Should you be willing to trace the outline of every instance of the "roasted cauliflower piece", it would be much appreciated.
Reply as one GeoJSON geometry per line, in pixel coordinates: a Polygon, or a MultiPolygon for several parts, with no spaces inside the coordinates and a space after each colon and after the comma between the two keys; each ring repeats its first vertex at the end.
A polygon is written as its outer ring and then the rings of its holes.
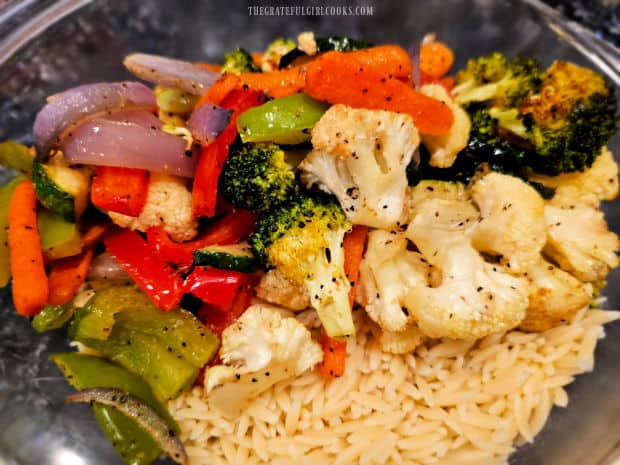
{"type": "Polygon", "coordinates": [[[554,261],[564,270],[570,273],[578,279],[584,282],[593,282],[603,280],[610,270],[618,266],[619,260],[616,254],[619,246],[618,237],[614,232],[609,231],[602,212],[595,208],[586,206],[564,209],[547,205],[545,209],[545,218],[548,229],[548,240],[543,250],[544,254],[554,261]]]}
{"type": "Polygon", "coordinates": [[[372,230],[368,236],[367,249],[360,267],[359,289],[358,298],[370,317],[374,321],[383,329],[389,331],[403,331],[410,322],[410,312],[405,303],[404,299],[409,289],[415,286],[426,286],[431,272],[431,266],[422,257],[419,253],[407,250],[407,240],[403,234],[394,234],[381,230],[372,230]]]}
{"type": "Polygon", "coordinates": [[[527,331],[544,331],[570,320],[577,311],[588,305],[592,297],[586,285],[568,273],[553,265],[539,256],[538,261],[528,266],[525,275],[529,288],[529,305],[526,312],[526,316],[518,328],[527,331]]]}
{"type": "Polygon", "coordinates": [[[532,181],[539,182],[546,186],[555,188],[555,195],[547,202],[555,207],[568,208],[574,206],[589,206],[598,207],[600,201],[607,201],[614,200],[618,195],[618,166],[611,151],[605,146],[599,155],[594,161],[591,167],[581,171],[563,173],[557,176],[545,176],[532,173],[529,177],[532,181]]]}
{"type": "Polygon", "coordinates": [[[458,339],[477,339],[492,333],[506,331],[517,326],[524,318],[528,302],[526,281],[507,274],[499,265],[486,263],[479,252],[475,250],[467,233],[471,228],[471,214],[477,210],[468,202],[437,199],[429,199],[417,206],[405,235],[417,246],[423,257],[440,270],[441,282],[436,288],[417,286],[410,289],[404,300],[422,332],[429,337],[448,337],[458,339]]]}
{"type": "Polygon", "coordinates": [[[256,296],[270,303],[282,306],[288,309],[297,311],[306,309],[310,307],[310,297],[306,288],[285,276],[282,272],[277,269],[272,269],[265,274],[261,279],[255,289],[256,296]]]}
{"type": "Polygon", "coordinates": [[[152,226],[162,226],[172,239],[178,242],[188,241],[196,236],[198,224],[193,214],[192,205],[192,195],[186,184],[186,180],[178,177],[163,174],[151,173],[150,177],[146,203],[139,217],[132,217],[113,212],[108,213],[113,222],[121,227],[144,232],[152,226]]]}
{"type": "Polygon", "coordinates": [[[471,126],[471,122],[466,111],[453,101],[445,87],[438,84],[428,84],[421,87],[420,92],[430,97],[445,103],[452,112],[454,118],[453,123],[449,131],[445,134],[440,136],[422,135],[422,141],[430,153],[429,165],[441,168],[447,168],[452,166],[459,152],[467,146],[471,126]]]}
{"type": "Polygon", "coordinates": [[[325,113],[312,130],[313,151],[298,165],[302,172],[302,180],[307,185],[315,185],[336,196],[351,223],[386,229],[394,228],[407,212],[407,181],[405,169],[411,160],[419,142],[419,135],[409,115],[377,110],[355,109],[342,105],[334,105],[325,113]]]}
{"type": "Polygon", "coordinates": [[[379,335],[379,342],[383,351],[394,354],[406,354],[411,352],[424,341],[425,337],[415,323],[409,325],[403,330],[398,332],[386,330],[382,330],[379,335]]]}
{"type": "Polygon", "coordinates": [[[473,200],[478,206],[482,216],[472,234],[472,244],[477,250],[502,257],[501,263],[506,265],[511,272],[522,272],[530,264],[537,260],[546,241],[547,229],[544,212],[544,201],[537,191],[519,178],[495,172],[491,172],[475,182],[471,189],[473,200]]]}
{"type": "Polygon", "coordinates": [[[312,338],[310,333],[303,325],[293,318],[283,318],[278,311],[257,305],[253,305],[243,315],[223,332],[220,353],[223,364],[208,368],[205,373],[205,391],[210,407],[216,409],[226,416],[233,418],[239,415],[252,399],[279,381],[297,376],[313,367],[322,360],[322,348],[312,338]]]}

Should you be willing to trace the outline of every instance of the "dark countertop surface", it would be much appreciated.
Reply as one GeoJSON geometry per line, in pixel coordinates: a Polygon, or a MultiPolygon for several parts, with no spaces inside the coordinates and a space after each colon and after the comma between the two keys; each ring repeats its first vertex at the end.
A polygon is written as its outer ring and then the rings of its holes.
{"type": "Polygon", "coordinates": [[[620,0],[544,0],[545,3],[557,9],[568,18],[576,21],[589,28],[599,36],[620,47],[620,0]]]}

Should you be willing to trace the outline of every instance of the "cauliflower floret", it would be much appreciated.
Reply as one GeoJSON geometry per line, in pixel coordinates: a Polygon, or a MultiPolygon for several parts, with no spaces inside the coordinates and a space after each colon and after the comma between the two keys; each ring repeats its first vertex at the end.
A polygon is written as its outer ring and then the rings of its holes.
{"type": "Polygon", "coordinates": [[[529,285],[529,306],[527,310],[525,319],[520,323],[520,329],[527,331],[544,331],[569,320],[576,312],[589,304],[591,296],[587,286],[568,273],[554,266],[539,256],[538,261],[528,267],[525,274],[529,285]]]}
{"type": "Polygon", "coordinates": [[[121,227],[144,232],[149,228],[155,226],[162,226],[172,239],[178,242],[190,240],[196,236],[198,224],[193,215],[192,206],[192,196],[184,179],[163,174],[151,173],[150,177],[146,203],[139,217],[132,217],[113,212],[108,213],[113,222],[121,227]]]}
{"type": "Polygon", "coordinates": [[[422,135],[422,142],[430,152],[430,157],[429,164],[436,167],[445,168],[452,166],[459,152],[467,146],[471,125],[470,119],[466,111],[453,101],[445,88],[438,84],[428,84],[421,87],[420,92],[430,97],[445,103],[452,112],[453,116],[453,123],[449,131],[445,134],[440,136],[422,135]]]}
{"type": "Polygon", "coordinates": [[[533,181],[540,182],[546,186],[556,188],[555,194],[548,203],[557,207],[567,208],[573,206],[590,206],[597,207],[600,201],[607,201],[614,200],[618,195],[618,166],[611,152],[604,146],[601,154],[597,157],[591,167],[582,172],[578,171],[565,173],[555,176],[545,176],[533,173],[528,177],[533,181]]]}
{"type": "Polygon", "coordinates": [[[416,324],[410,324],[402,331],[397,332],[393,331],[382,330],[379,335],[379,342],[383,351],[394,354],[404,354],[412,352],[414,349],[424,341],[424,335],[420,330],[416,324]]]}
{"type": "Polygon", "coordinates": [[[618,266],[619,260],[616,254],[618,247],[618,235],[608,230],[607,224],[601,211],[595,208],[586,206],[564,209],[552,206],[545,206],[545,217],[548,228],[548,240],[543,252],[560,266],[563,270],[567,271],[583,282],[591,282],[602,280],[610,270],[618,266]]]}
{"type": "Polygon", "coordinates": [[[322,360],[322,350],[319,344],[312,340],[310,332],[300,323],[293,318],[283,318],[278,311],[254,304],[237,321],[223,331],[220,356],[224,364],[208,368],[205,373],[205,391],[210,407],[216,409],[229,418],[238,416],[252,399],[279,381],[297,376],[313,367],[322,360]]]}
{"type": "Polygon", "coordinates": [[[314,32],[303,32],[298,35],[297,40],[298,44],[297,48],[305,53],[309,56],[313,56],[317,54],[317,44],[315,38],[314,32]]]}
{"type": "Polygon", "coordinates": [[[279,305],[292,310],[303,310],[310,307],[310,297],[306,288],[298,284],[285,276],[282,272],[277,269],[272,269],[265,274],[261,279],[255,289],[256,295],[260,298],[268,302],[279,305]]]}
{"type": "Polygon", "coordinates": [[[390,331],[403,331],[410,321],[410,313],[404,302],[404,298],[410,288],[417,285],[426,287],[428,280],[428,276],[431,272],[430,266],[419,253],[407,250],[407,240],[403,234],[394,234],[381,230],[374,230],[369,233],[366,252],[360,267],[359,290],[358,296],[361,303],[372,320],[376,322],[382,329],[390,331]]]}
{"type": "Polygon", "coordinates": [[[546,226],[544,212],[544,200],[535,190],[520,179],[512,176],[491,172],[475,182],[472,188],[472,196],[481,213],[481,219],[472,234],[472,244],[477,250],[502,256],[502,262],[513,272],[521,272],[530,264],[537,260],[546,241],[546,226]]]}
{"type": "Polygon", "coordinates": [[[313,150],[300,165],[303,181],[308,185],[316,184],[324,190],[334,194],[338,199],[346,215],[352,223],[387,229],[392,228],[407,214],[407,181],[405,169],[411,160],[419,142],[419,136],[410,115],[377,110],[354,109],[343,105],[334,105],[325,113],[312,130],[313,150]]]}
{"type": "Polygon", "coordinates": [[[428,199],[416,207],[415,215],[406,232],[406,236],[415,243],[425,259],[440,269],[442,279],[441,284],[435,288],[418,286],[411,288],[404,300],[423,333],[430,337],[447,337],[459,339],[469,339],[480,338],[492,333],[506,331],[518,325],[524,317],[528,303],[526,281],[507,274],[498,266],[487,263],[473,247],[467,233],[471,229],[469,220],[475,208],[466,202],[437,199],[428,199]]]}
{"type": "Polygon", "coordinates": [[[416,205],[427,199],[436,198],[448,200],[468,200],[469,196],[469,193],[466,189],[464,184],[459,182],[444,181],[440,180],[421,180],[420,182],[411,188],[410,199],[411,199],[410,204],[411,208],[415,208],[416,205]]]}

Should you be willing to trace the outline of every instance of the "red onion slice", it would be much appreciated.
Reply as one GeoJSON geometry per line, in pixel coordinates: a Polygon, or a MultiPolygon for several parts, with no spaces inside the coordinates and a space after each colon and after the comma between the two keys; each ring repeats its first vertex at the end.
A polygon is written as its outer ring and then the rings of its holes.
{"type": "Polygon", "coordinates": [[[73,163],[134,168],[163,173],[184,177],[193,177],[196,163],[196,158],[191,150],[186,153],[186,141],[182,138],[168,134],[157,129],[147,128],[134,123],[129,123],[99,119],[94,119],[82,123],[65,138],[62,147],[66,159],[73,163]]]}
{"type": "Polygon", "coordinates": [[[232,111],[212,104],[206,104],[197,108],[191,115],[187,123],[188,127],[191,132],[193,137],[203,145],[207,145],[214,141],[217,136],[222,132],[229,122],[232,111]]]}
{"type": "Polygon", "coordinates": [[[165,420],[161,417],[149,406],[136,397],[122,390],[111,388],[93,388],[80,391],[66,397],[65,403],[87,403],[96,402],[114,407],[122,413],[132,419],[149,433],[167,455],[176,462],[184,465],[188,463],[188,458],[182,442],[169,427],[165,420]]]}
{"type": "Polygon", "coordinates": [[[161,129],[164,123],[152,113],[147,111],[139,110],[126,110],[128,111],[121,110],[101,117],[101,119],[126,123],[132,123],[147,128],[161,129]]]}
{"type": "Polygon", "coordinates": [[[131,278],[114,257],[108,252],[106,251],[95,257],[88,272],[88,281],[96,281],[114,284],[115,283],[121,283],[132,282],[131,278]]]}
{"type": "Polygon", "coordinates": [[[160,56],[139,53],[135,53],[126,57],[123,63],[128,70],[136,76],[149,82],[172,87],[175,87],[195,95],[200,95],[213,85],[216,80],[221,76],[220,73],[208,70],[192,63],[160,56]]]}
{"type": "Polygon", "coordinates": [[[141,109],[151,111],[156,111],[157,107],[155,96],[151,89],[138,82],[115,82],[111,83],[98,83],[79,86],[56,95],[39,111],[34,122],[33,135],[38,157],[45,160],[50,149],[61,142],[63,133],[86,117],[114,111],[120,109],[141,109]]]}

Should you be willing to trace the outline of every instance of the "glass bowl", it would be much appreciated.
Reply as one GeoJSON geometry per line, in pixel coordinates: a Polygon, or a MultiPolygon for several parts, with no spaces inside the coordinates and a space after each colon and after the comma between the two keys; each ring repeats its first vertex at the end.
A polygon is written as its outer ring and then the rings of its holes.
{"type": "MultiPolygon", "coordinates": [[[[470,57],[498,50],[510,55],[524,54],[534,56],[546,64],[557,58],[598,66],[612,78],[618,64],[616,52],[573,25],[566,23],[531,0],[521,2],[486,0],[349,1],[345,3],[372,7],[372,16],[254,16],[246,0],[204,1],[186,0],[98,1],[72,0],[56,2],[31,0],[5,3],[0,12],[0,140],[11,137],[28,142],[34,116],[48,95],[81,83],[130,78],[120,63],[124,55],[135,50],[201,61],[217,61],[225,51],[240,45],[251,50],[262,49],[274,36],[291,36],[308,29],[320,35],[345,35],[364,38],[376,43],[396,42],[406,46],[420,41],[425,33],[434,32],[454,48],[459,67],[470,57]]],[[[64,331],[37,335],[27,320],[14,315],[8,288],[0,292],[0,464],[73,465],[121,464],[120,459],[101,433],[89,409],[63,405],[63,399],[72,390],[47,357],[50,353],[69,349],[64,331]]],[[[607,337],[597,347],[595,372],[579,377],[568,389],[571,401],[566,409],[555,408],[547,425],[533,444],[525,444],[509,459],[513,465],[598,465],[609,459],[620,438],[620,401],[617,388],[620,384],[620,323],[607,326],[607,337]]],[[[620,308],[620,272],[610,273],[605,294],[608,308],[620,308]]],[[[620,232],[620,202],[605,206],[611,229],[620,232]]],[[[616,136],[610,145],[620,154],[620,137],[616,136]]],[[[0,170],[0,184],[12,174],[0,170]]]]}

